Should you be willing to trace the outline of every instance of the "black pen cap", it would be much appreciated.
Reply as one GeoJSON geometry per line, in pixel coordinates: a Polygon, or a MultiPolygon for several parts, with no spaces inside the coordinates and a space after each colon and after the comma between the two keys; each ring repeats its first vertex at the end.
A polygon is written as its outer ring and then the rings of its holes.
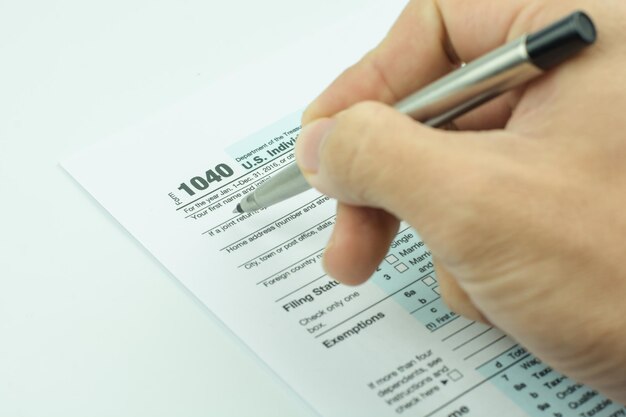
{"type": "Polygon", "coordinates": [[[549,69],[575,54],[585,47],[594,43],[596,36],[596,31],[593,23],[589,16],[581,11],[577,11],[547,27],[527,36],[526,47],[531,62],[536,66],[544,70],[549,69]]]}

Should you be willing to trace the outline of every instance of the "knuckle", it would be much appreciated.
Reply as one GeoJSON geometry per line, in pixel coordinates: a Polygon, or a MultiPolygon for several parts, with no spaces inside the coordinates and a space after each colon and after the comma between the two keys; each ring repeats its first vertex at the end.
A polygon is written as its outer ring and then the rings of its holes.
{"type": "Polygon", "coordinates": [[[331,137],[329,137],[323,151],[325,161],[331,161],[326,166],[328,174],[338,186],[342,188],[354,201],[368,201],[368,195],[369,186],[374,178],[379,173],[380,164],[378,160],[381,152],[381,140],[376,134],[377,129],[372,127],[372,121],[377,120],[382,110],[382,105],[371,102],[363,102],[354,105],[349,109],[342,112],[337,116],[338,124],[331,137]]]}
{"type": "Polygon", "coordinates": [[[363,119],[368,119],[379,114],[385,109],[385,105],[378,102],[372,101],[362,101],[357,103],[350,107],[349,111],[352,116],[363,119]]]}

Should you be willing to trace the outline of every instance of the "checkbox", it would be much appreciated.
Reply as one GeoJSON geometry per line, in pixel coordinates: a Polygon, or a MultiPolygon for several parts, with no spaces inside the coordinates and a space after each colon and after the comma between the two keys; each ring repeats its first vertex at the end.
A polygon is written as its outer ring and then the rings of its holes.
{"type": "Polygon", "coordinates": [[[435,293],[440,294],[438,285],[437,287],[433,287],[432,289],[435,293]]]}
{"type": "Polygon", "coordinates": [[[395,265],[395,269],[401,273],[405,272],[406,271],[409,269],[404,263],[400,262],[399,264],[395,265]]]}
{"type": "Polygon", "coordinates": [[[453,381],[457,381],[463,377],[463,375],[457,370],[455,369],[447,373],[447,376],[453,381]]]}
{"type": "Polygon", "coordinates": [[[392,264],[398,261],[398,259],[395,255],[391,254],[387,256],[386,255],[385,260],[390,264],[392,264]]]}
{"type": "Polygon", "coordinates": [[[436,282],[435,279],[429,276],[425,278],[422,281],[425,285],[430,286],[434,284],[436,282]]]}

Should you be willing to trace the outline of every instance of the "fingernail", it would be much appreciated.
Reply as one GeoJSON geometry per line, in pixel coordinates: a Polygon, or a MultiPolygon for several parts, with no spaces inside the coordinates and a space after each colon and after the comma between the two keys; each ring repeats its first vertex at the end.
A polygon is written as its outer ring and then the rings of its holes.
{"type": "Polygon", "coordinates": [[[320,148],[323,141],[335,124],[334,120],[330,118],[323,118],[315,121],[305,126],[302,130],[297,140],[296,149],[296,157],[298,164],[302,170],[312,173],[316,173],[319,169],[320,161],[320,148]]]}

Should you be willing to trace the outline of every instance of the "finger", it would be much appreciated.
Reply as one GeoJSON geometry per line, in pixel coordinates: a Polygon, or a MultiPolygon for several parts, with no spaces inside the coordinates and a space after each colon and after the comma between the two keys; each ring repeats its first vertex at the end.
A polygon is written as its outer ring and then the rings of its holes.
{"type": "MultiPolygon", "coordinates": [[[[342,74],[308,107],[303,116],[303,125],[315,119],[332,115],[359,101],[372,100],[393,103],[451,70],[458,65],[459,60],[468,61],[504,43],[509,39],[522,33],[533,23],[532,19],[537,13],[533,4],[543,4],[524,0],[515,0],[494,3],[490,0],[477,0],[470,2],[462,0],[425,0],[410,2],[384,40],[373,50],[342,74]]],[[[504,109],[494,111],[495,115],[507,115],[507,101],[497,101],[504,109]]],[[[491,125],[503,125],[503,117],[495,123],[491,119],[483,116],[478,119],[488,120],[491,125]]]]}
{"type": "Polygon", "coordinates": [[[395,217],[379,209],[360,207],[339,203],[337,209],[337,216],[333,233],[324,254],[324,268],[328,275],[348,285],[357,285],[367,280],[374,272],[383,259],[393,238],[398,230],[399,222],[395,217]]]}
{"type": "Polygon", "coordinates": [[[453,311],[471,320],[478,321],[486,324],[490,323],[478,308],[477,308],[467,294],[459,285],[457,281],[451,274],[437,259],[433,258],[433,262],[435,266],[435,270],[439,286],[440,293],[447,306],[453,311]]]}

